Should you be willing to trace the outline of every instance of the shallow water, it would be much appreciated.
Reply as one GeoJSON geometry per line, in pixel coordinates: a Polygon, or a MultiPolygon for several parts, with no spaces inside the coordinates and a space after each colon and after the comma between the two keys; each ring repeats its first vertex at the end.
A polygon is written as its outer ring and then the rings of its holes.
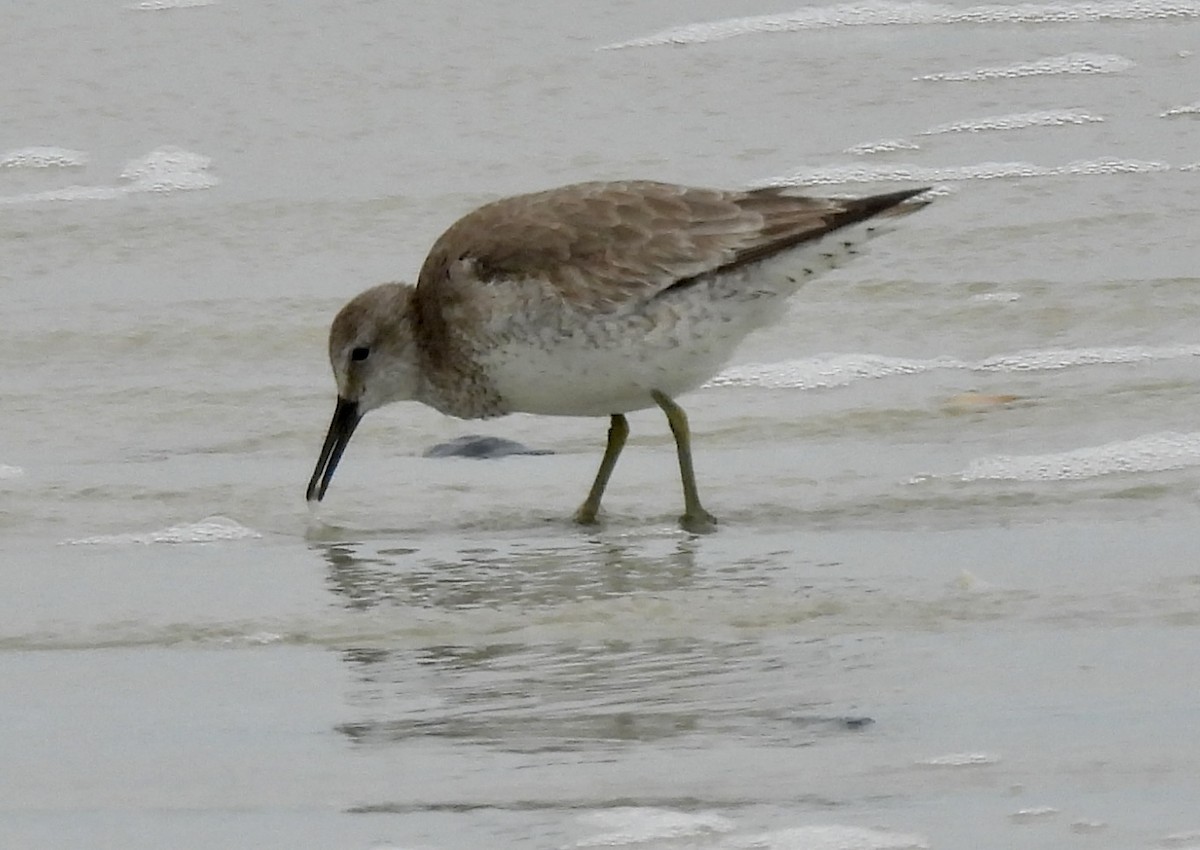
{"type": "Polygon", "coordinates": [[[8,318],[0,338],[4,437],[0,461],[0,839],[4,848],[321,847],[1109,848],[1200,845],[1200,750],[1191,729],[1200,611],[1195,532],[1200,439],[1192,402],[1200,345],[1197,215],[1200,6],[1188,3],[766,5],[762,3],[560,4],[253,4],[164,2],[31,4],[12,11],[0,36],[0,115],[0,284],[8,318]],[[837,194],[929,181],[938,200],[854,264],[807,287],[779,325],[749,340],[729,369],[687,400],[705,503],[722,519],[719,534],[696,539],[678,531],[675,453],[660,413],[638,413],[598,531],[567,522],[599,462],[603,421],[522,417],[468,424],[407,404],[366,419],[318,516],[301,499],[333,402],[323,336],[344,299],[376,281],[411,277],[433,237],[482,200],[573,180],[634,176],[718,185],[794,183],[837,194]],[[428,446],[472,432],[504,437],[555,453],[486,461],[422,457],[428,446]]]}

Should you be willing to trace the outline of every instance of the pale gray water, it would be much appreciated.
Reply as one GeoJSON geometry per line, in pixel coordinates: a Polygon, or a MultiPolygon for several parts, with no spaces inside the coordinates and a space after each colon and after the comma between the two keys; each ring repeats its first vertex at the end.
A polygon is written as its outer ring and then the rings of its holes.
{"type": "Polygon", "coordinates": [[[0,350],[0,848],[631,848],[1101,848],[1200,846],[1200,746],[1193,732],[1200,653],[1196,377],[1200,345],[1200,4],[1181,2],[1064,4],[1059,6],[658,4],[132,3],[102,1],[14,5],[0,28],[0,287],[6,311],[0,350]],[[674,527],[680,501],[670,437],[660,414],[640,413],[607,499],[608,524],[586,533],[567,523],[599,461],[604,422],[523,418],[464,424],[411,405],[372,414],[353,442],[319,518],[301,499],[333,402],[323,337],[342,301],[376,281],[412,277],[431,240],[459,214],[492,197],[582,179],[635,176],[726,186],[790,180],[841,193],[930,181],[940,198],[859,262],[806,288],[783,324],[749,341],[729,372],[689,399],[701,487],[723,530],[692,539],[674,527]],[[487,462],[421,457],[430,444],[479,431],[556,452],[487,462]]]}

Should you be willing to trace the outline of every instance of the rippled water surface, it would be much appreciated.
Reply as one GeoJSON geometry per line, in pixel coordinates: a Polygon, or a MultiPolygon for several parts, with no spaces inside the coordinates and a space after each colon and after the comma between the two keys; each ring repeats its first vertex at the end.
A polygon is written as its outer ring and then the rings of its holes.
{"type": "Polygon", "coordinates": [[[0,290],[6,307],[0,354],[0,840],[3,848],[746,848],[751,850],[1200,847],[1200,749],[1193,734],[1200,633],[1197,515],[1200,433],[1195,401],[1200,354],[1200,5],[1186,2],[1003,4],[526,3],[110,2],[28,4],[8,12],[0,40],[0,290]],[[673,442],[659,412],[637,413],[598,530],[569,524],[600,457],[604,421],[522,417],[470,424],[406,404],[367,417],[319,514],[301,498],[334,401],[324,337],[337,306],[373,282],[412,278],[431,240],[459,215],[490,198],[577,180],[637,176],[722,186],[785,185],[843,194],[930,183],[936,201],[845,269],[814,281],[708,385],[687,398],[701,488],[722,529],[704,538],[682,533],[673,442]],[[482,460],[424,457],[429,446],[471,433],[508,438],[551,453],[482,460]]]}

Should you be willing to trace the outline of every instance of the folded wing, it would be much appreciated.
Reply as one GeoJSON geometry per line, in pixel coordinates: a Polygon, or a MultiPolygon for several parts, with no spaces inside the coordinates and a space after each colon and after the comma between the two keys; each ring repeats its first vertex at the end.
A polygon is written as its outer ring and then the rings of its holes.
{"type": "Polygon", "coordinates": [[[880,214],[897,213],[897,205],[925,190],[917,189],[855,199],[812,198],[777,188],[742,191],[702,189],[645,181],[580,184],[506,199],[482,207],[462,218],[437,240],[421,271],[417,291],[418,301],[449,303],[468,296],[464,288],[537,280],[554,289],[563,300],[587,309],[602,309],[636,299],[651,298],[669,288],[686,285],[716,273],[756,262],[836,229],[880,214]]]}

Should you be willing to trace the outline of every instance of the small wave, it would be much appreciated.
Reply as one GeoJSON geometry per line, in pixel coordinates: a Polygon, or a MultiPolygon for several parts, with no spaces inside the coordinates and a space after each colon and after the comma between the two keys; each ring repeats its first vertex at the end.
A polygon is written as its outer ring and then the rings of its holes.
{"type": "Polygon", "coordinates": [[[984,752],[966,752],[964,753],[954,753],[928,758],[917,763],[923,766],[938,767],[966,767],[998,764],[1001,760],[998,755],[984,752]]]}
{"type": "Polygon", "coordinates": [[[220,181],[207,173],[211,158],[174,147],[164,147],[150,152],[144,156],[129,162],[121,172],[120,178],[128,183],[127,192],[160,192],[183,191],[211,188],[220,181]]]}
{"type": "Polygon", "coordinates": [[[210,158],[175,147],[162,147],[127,163],[120,174],[122,184],[105,186],[70,186],[58,189],[1,197],[0,204],[19,204],[58,201],[111,200],[137,193],[165,193],[206,189],[218,185],[219,180],[207,172],[211,162],[210,158]]]}
{"type": "Polygon", "coordinates": [[[964,132],[973,133],[988,131],[1000,131],[1020,129],[1037,126],[1060,126],[1102,122],[1106,118],[1080,109],[1067,109],[1063,110],[1049,110],[1001,115],[978,118],[940,124],[920,132],[919,135],[933,135],[964,132]]]}
{"type": "Polygon", "coordinates": [[[1003,66],[987,66],[965,71],[937,73],[914,77],[919,81],[985,81],[1047,75],[1105,74],[1125,71],[1135,67],[1134,61],[1118,55],[1073,53],[1003,66]]]}
{"type": "MultiPolygon", "coordinates": [[[[1076,109],[1050,110],[983,117],[941,124],[919,132],[918,135],[925,136],[962,132],[973,133],[992,131],[1004,131],[1046,126],[1051,127],[1103,122],[1104,117],[1076,109]]],[[[862,155],[889,152],[900,150],[919,150],[921,145],[906,138],[893,138],[857,144],[845,149],[844,153],[862,155]]]]}
{"type": "Polygon", "coordinates": [[[864,354],[845,354],[768,364],[747,364],[727,369],[707,383],[707,387],[759,387],[775,389],[823,389],[847,386],[854,381],[924,373],[938,368],[980,372],[1015,372],[1051,371],[1081,366],[1117,365],[1194,357],[1200,357],[1200,344],[1162,347],[1117,347],[1073,349],[1028,350],[971,361],[946,356],[926,359],[913,359],[864,354]]]}
{"type": "Polygon", "coordinates": [[[836,825],[816,825],[771,831],[738,842],[737,846],[757,850],[924,850],[930,847],[928,839],[922,836],[861,827],[834,824],[836,825]]]}
{"type": "Polygon", "coordinates": [[[1200,356],[1200,344],[1157,347],[1141,347],[1137,346],[1070,349],[1023,350],[1010,355],[998,355],[968,364],[966,368],[976,371],[1024,372],[1055,370],[1077,366],[1130,364],[1200,356]]]}
{"type": "Polygon", "coordinates": [[[902,150],[919,150],[921,146],[908,140],[898,138],[862,143],[846,148],[844,153],[861,155],[902,150]]]}
{"type": "Polygon", "coordinates": [[[0,464],[0,480],[9,480],[19,478],[24,476],[24,470],[20,467],[2,464],[0,464]]]}
{"type": "Polygon", "coordinates": [[[157,11],[186,8],[204,7],[216,4],[217,0],[143,0],[143,1],[126,6],[127,9],[137,11],[157,11]]]}
{"type": "Polygon", "coordinates": [[[68,545],[94,545],[159,544],[207,543],[262,538],[261,534],[228,518],[220,516],[212,516],[195,523],[182,524],[147,533],[132,533],[95,536],[64,541],[68,545]]]}
{"type": "Polygon", "coordinates": [[[1168,834],[1159,839],[1158,843],[1160,847],[1181,848],[1192,848],[1200,846],[1200,829],[1196,830],[1190,830],[1168,834]]]}
{"type": "Polygon", "coordinates": [[[997,292],[980,293],[971,296],[970,300],[975,302],[996,303],[1011,303],[1020,300],[1022,296],[1019,293],[1006,291],[999,291],[997,292]]]}
{"type": "Polygon", "coordinates": [[[788,32],[856,26],[955,24],[1036,24],[1183,19],[1200,17],[1200,3],[1188,0],[1121,0],[1117,2],[993,4],[964,7],[933,3],[868,2],[799,9],[793,12],[727,19],[683,25],[641,37],[606,45],[599,49],[616,49],[711,42],[751,34],[788,32]]]}
{"type": "Polygon", "coordinates": [[[724,387],[729,386],[804,389],[823,389],[846,386],[858,380],[920,373],[940,368],[964,368],[965,364],[952,358],[920,360],[871,355],[849,354],[771,364],[748,364],[725,370],[707,383],[707,387],[724,387]]]}
{"type": "Polygon", "coordinates": [[[1049,481],[1082,480],[1117,473],[1158,472],[1176,470],[1200,465],[1200,433],[1182,433],[1164,432],[1130,440],[1042,455],[1000,455],[976,459],[954,477],[966,482],[993,480],[1038,482],[1049,481]]]}
{"type": "Polygon", "coordinates": [[[263,630],[235,637],[228,637],[224,639],[224,643],[232,645],[241,645],[260,646],[271,645],[284,642],[287,640],[286,636],[280,633],[263,630]]]}
{"type": "Polygon", "coordinates": [[[935,167],[906,164],[878,166],[848,165],[798,169],[789,173],[756,182],[759,187],[804,185],[808,186],[893,181],[933,182],[1084,175],[1089,176],[1135,173],[1154,173],[1172,170],[1169,164],[1156,161],[1128,160],[1110,157],[1075,161],[1058,166],[1044,166],[1023,162],[988,162],[970,165],[935,167]]]}
{"type": "Polygon", "coordinates": [[[1037,806],[1020,809],[1010,814],[1009,817],[1012,821],[1019,823],[1026,823],[1058,816],[1062,812],[1057,808],[1049,806],[1037,806]]]}
{"type": "Polygon", "coordinates": [[[105,200],[110,200],[126,196],[128,192],[121,187],[103,186],[96,187],[78,186],[71,186],[60,189],[0,197],[0,204],[8,204],[12,205],[32,203],[62,201],[105,200]]]}
{"type": "Polygon", "coordinates": [[[1200,115],[1200,100],[1189,104],[1172,108],[1161,113],[1159,117],[1173,117],[1185,115],[1200,115]]]}
{"type": "Polygon", "coordinates": [[[668,809],[635,807],[620,807],[607,810],[588,813],[581,818],[604,831],[575,842],[576,847],[625,846],[695,838],[729,832],[734,829],[733,821],[715,814],[682,812],[668,809]]]}
{"type": "Polygon", "coordinates": [[[179,148],[160,148],[127,163],[121,171],[121,180],[127,180],[127,192],[166,192],[189,191],[216,186],[218,180],[207,172],[212,163],[211,158],[179,148]]]}
{"type": "Polygon", "coordinates": [[[67,167],[81,167],[87,164],[88,156],[85,152],[57,147],[30,147],[9,151],[0,156],[0,168],[36,168],[67,167]]]}

